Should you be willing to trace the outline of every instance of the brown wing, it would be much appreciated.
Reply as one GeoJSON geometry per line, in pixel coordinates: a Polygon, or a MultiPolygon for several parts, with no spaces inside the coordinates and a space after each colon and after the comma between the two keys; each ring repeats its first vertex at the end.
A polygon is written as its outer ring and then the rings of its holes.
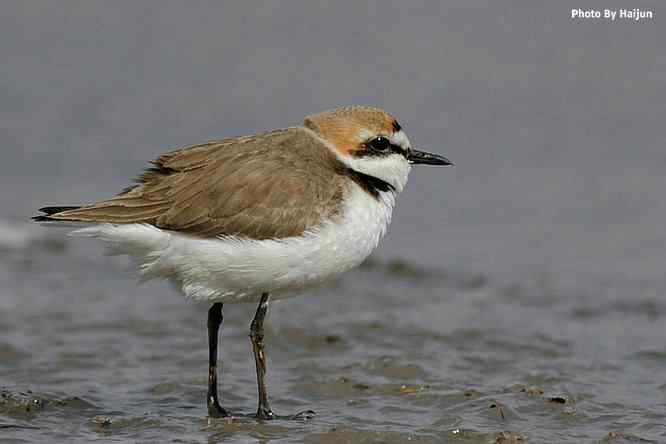
{"type": "Polygon", "coordinates": [[[281,238],[299,235],[339,212],[344,190],[343,177],[338,174],[339,166],[333,154],[307,130],[302,128],[289,128],[259,135],[211,142],[166,153],[153,162],[154,166],[148,170],[138,179],[139,183],[114,198],[76,209],[67,210],[48,215],[48,220],[112,223],[148,223],[163,229],[174,230],[205,238],[223,235],[236,235],[258,239],[281,238]]]}

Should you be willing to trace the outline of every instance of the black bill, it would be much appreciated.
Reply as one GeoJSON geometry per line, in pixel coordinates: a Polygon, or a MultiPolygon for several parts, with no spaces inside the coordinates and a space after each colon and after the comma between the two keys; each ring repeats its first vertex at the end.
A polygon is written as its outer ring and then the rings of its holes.
{"type": "Polygon", "coordinates": [[[413,149],[410,149],[407,156],[408,161],[413,164],[439,165],[444,166],[449,165],[453,165],[453,163],[445,157],[440,155],[417,150],[413,149]]]}

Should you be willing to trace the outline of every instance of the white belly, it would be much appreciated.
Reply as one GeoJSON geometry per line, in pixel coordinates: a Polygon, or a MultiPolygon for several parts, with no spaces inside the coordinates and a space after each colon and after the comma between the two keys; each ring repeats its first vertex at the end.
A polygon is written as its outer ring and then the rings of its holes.
{"type": "Polygon", "coordinates": [[[254,302],[265,291],[278,298],[293,295],[301,290],[358,265],[377,247],[389,224],[395,199],[394,193],[382,193],[378,201],[353,183],[339,219],[328,221],[301,236],[276,240],[255,240],[233,237],[202,240],[143,224],[101,224],[74,231],[71,235],[101,238],[108,243],[112,254],[128,254],[136,260],[144,278],[165,278],[174,281],[191,300],[206,302],[254,302]]]}

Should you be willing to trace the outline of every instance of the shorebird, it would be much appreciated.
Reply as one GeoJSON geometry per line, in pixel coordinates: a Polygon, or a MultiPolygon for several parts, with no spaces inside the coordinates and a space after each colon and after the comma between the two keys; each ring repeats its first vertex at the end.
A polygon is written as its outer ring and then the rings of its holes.
{"type": "MultiPolygon", "coordinates": [[[[35,222],[85,223],[70,235],[97,238],[106,241],[112,253],[129,255],[135,260],[144,278],[165,278],[175,283],[190,300],[212,304],[207,317],[209,352],[207,405],[209,417],[224,417],[232,414],[219,403],[217,385],[218,333],[223,319],[222,304],[234,302],[258,302],[258,307],[249,328],[256,368],[258,391],[257,419],[268,420],[276,417],[271,409],[265,381],[266,367],[263,324],[270,300],[290,296],[360,264],[376,247],[388,228],[397,195],[404,189],[412,164],[452,165],[448,159],[440,155],[414,149],[396,119],[381,109],[352,105],[307,116],[302,125],[248,136],[208,142],[175,150],[162,155],[130,186],[114,197],[83,206],[52,206],[41,208],[35,222]]],[[[309,416],[315,412],[307,411],[293,417],[309,416]]]]}

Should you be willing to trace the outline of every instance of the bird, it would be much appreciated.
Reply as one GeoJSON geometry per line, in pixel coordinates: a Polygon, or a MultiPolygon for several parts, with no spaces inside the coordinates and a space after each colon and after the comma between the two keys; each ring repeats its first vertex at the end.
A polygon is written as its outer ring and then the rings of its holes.
{"type": "MultiPolygon", "coordinates": [[[[240,137],[212,141],[173,150],[158,157],[130,186],[111,198],[80,206],[46,206],[32,218],[35,222],[77,225],[69,235],[94,238],[105,242],[111,254],[129,255],[135,262],[143,279],[158,278],[172,281],[190,301],[210,304],[207,319],[209,354],[207,408],[209,417],[227,417],[235,415],[221,405],[218,395],[217,353],[219,332],[223,319],[223,304],[247,302],[259,304],[250,325],[250,336],[256,368],[258,401],[255,418],[263,421],[278,418],[271,408],[266,383],[266,359],[263,324],[271,301],[298,294],[362,263],[378,245],[388,228],[397,195],[404,190],[412,165],[453,165],[445,156],[415,149],[397,120],[382,109],[369,106],[344,106],[307,116],[301,125],[240,137]]],[[[309,410],[285,418],[308,418],[315,414],[309,410]]]]}

